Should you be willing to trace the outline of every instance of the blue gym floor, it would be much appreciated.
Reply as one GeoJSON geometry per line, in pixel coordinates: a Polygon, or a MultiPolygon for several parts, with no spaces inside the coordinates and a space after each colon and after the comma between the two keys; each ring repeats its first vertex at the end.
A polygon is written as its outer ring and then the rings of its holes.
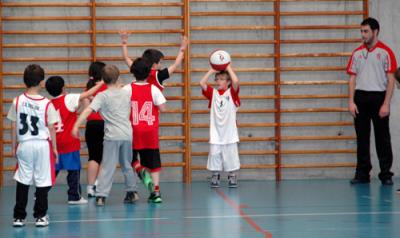
{"type": "Polygon", "coordinates": [[[400,238],[400,196],[395,191],[400,185],[400,180],[395,181],[395,186],[381,186],[377,179],[368,185],[351,186],[347,180],[293,180],[277,183],[270,181],[240,181],[240,187],[236,189],[228,189],[225,182],[219,189],[210,189],[207,182],[195,182],[189,185],[178,183],[162,183],[161,188],[164,201],[162,204],[147,204],[147,193],[141,188],[140,192],[141,198],[137,204],[127,205],[122,203],[124,195],[122,184],[114,184],[111,194],[104,207],[96,207],[94,199],[90,199],[88,205],[80,205],[70,206],[66,204],[66,185],[58,185],[49,192],[49,207],[50,225],[46,228],[35,228],[32,216],[33,194],[34,189],[30,189],[30,198],[28,206],[28,224],[22,228],[15,228],[11,226],[15,194],[15,188],[11,185],[0,189],[0,237],[98,237],[117,238],[121,237],[140,238],[157,237],[236,238],[240,237],[251,238],[255,237],[310,238],[336,238],[353,237],[368,238],[372,237],[387,238],[400,238]]]}

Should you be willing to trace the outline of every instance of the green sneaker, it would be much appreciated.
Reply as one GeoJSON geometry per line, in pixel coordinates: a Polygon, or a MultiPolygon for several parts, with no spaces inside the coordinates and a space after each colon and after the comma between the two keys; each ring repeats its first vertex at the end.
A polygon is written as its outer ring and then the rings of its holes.
{"type": "Polygon", "coordinates": [[[157,192],[152,192],[149,198],[148,197],[148,202],[155,203],[162,203],[161,193],[159,191],[157,192]]]}
{"type": "Polygon", "coordinates": [[[148,189],[150,193],[153,193],[154,191],[154,184],[152,180],[151,174],[145,169],[141,169],[139,173],[141,179],[146,188],[147,189],[148,189]]]}

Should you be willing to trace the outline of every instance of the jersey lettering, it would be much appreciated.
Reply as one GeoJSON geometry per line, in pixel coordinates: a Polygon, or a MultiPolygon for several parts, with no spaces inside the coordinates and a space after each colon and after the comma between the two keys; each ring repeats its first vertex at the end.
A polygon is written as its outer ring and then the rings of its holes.
{"type": "Polygon", "coordinates": [[[57,111],[60,121],[57,123],[55,123],[56,133],[59,133],[64,131],[64,125],[62,121],[61,114],[60,116],[60,111],[58,108],[57,111]]]}
{"type": "Polygon", "coordinates": [[[148,122],[146,123],[149,125],[153,125],[154,120],[155,122],[155,117],[152,112],[153,105],[152,102],[146,101],[143,105],[139,113],[138,107],[138,103],[137,101],[133,101],[132,104],[132,124],[134,125],[138,125],[140,121],[148,122]]]}
{"type": "MultiPolygon", "coordinates": [[[[22,126],[23,127],[19,129],[19,135],[23,135],[27,133],[29,129],[28,120],[28,115],[24,113],[20,113],[20,121],[22,126]]],[[[39,133],[38,127],[37,125],[39,121],[39,118],[35,116],[30,116],[30,122],[31,128],[34,130],[30,130],[32,136],[37,136],[39,133]]]]}

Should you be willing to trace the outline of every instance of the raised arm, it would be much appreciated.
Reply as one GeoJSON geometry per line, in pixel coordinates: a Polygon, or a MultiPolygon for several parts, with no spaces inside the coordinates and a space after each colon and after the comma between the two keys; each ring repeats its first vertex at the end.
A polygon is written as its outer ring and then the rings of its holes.
{"type": "Polygon", "coordinates": [[[226,69],[230,76],[231,80],[231,85],[235,91],[237,91],[239,87],[239,79],[231,66],[231,64],[229,64],[226,69]]]}
{"type": "Polygon", "coordinates": [[[215,69],[210,68],[209,70],[203,77],[200,81],[201,82],[199,82],[202,89],[202,90],[206,91],[204,90],[207,90],[207,83],[211,75],[217,72],[218,71],[213,70],[215,69]]]}
{"type": "Polygon", "coordinates": [[[174,63],[172,65],[168,67],[168,71],[169,75],[173,74],[180,65],[182,63],[184,56],[184,54],[189,42],[186,36],[183,36],[181,42],[180,48],[177,56],[174,63]]]}
{"type": "Polygon", "coordinates": [[[128,53],[128,49],[127,42],[128,44],[129,33],[125,30],[121,30],[120,29],[119,34],[121,38],[121,42],[123,57],[125,61],[125,63],[128,65],[129,69],[133,62],[130,58],[128,53]]]}
{"type": "Polygon", "coordinates": [[[101,87],[104,83],[102,80],[98,82],[97,82],[95,86],[84,92],[80,94],[79,100],[81,101],[81,100],[89,98],[95,94],[101,87]]]}

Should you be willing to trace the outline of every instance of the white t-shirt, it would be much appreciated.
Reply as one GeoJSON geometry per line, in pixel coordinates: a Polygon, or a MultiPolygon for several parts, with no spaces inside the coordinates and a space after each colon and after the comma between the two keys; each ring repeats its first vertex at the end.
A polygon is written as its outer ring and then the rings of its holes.
{"type": "MultiPolygon", "coordinates": [[[[51,125],[60,121],[57,111],[55,109],[53,104],[50,104],[47,110],[47,124],[50,125],[51,125]]],[[[10,120],[14,122],[17,120],[16,109],[16,97],[15,99],[14,97],[13,102],[8,112],[7,117],[10,120]]],[[[40,95],[30,95],[26,94],[30,97],[36,99],[40,99],[44,97],[40,95]]]]}
{"type": "Polygon", "coordinates": [[[240,105],[239,92],[239,87],[237,91],[232,88],[225,91],[219,91],[209,86],[208,85],[206,90],[202,90],[203,95],[209,99],[210,115],[210,138],[209,143],[212,144],[224,145],[239,142],[238,130],[236,120],[236,113],[240,105]]]}
{"type": "MultiPolygon", "coordinates": [[[[65,97],[64,101],[67,108],[70,112],[76,112],[78,110],[79,106],[80,96],[82,94],[78,94],[73,93],[69,94],[66,94],[65,97]]],[[[55,99],[63,96],[65,95],[59,95],[60,96],[53,98],[55,99]]]]}
{"type": "MultiPolygon", "coordinates": [[[[151,86],[151,91],[154,105],[158,106],[163,104],[166,103],[167,100],[166,99],[162,93],[156,86],[152,85],[151,86]]],[[[132,88],[130,84],[128,84],[123,87],[124,91],[125,89],[131,96],[132,90],[132,88]]],[[[140,85],[144,85],[149,83],[146,82],[135,82],[135,84],[140,85]]]]}
{"type": "Polygon", "coordinates": [[[17,134],[17,138],[19,142],[23,141],[34,140],[46,140],[50,139],[50,134],[48,126],[53,124],[59,122],[59,116],[50,100],[40,95],[29,95],[24,93],[13,100],[13,103],[8,113],[7,118],[16,123],[17,134]]]}
{"type": "Polygon", "coordinates": [[[386,91],[388,79],[387,78],[387,73],[394,73],[397,68],[397,64],[395,56],[391,49],[380,41],[379,41],[374,48],[368,49],[364,44],[359,47],[353,51],[352,55],[349,60],[347,67],[347,73],[356,76],[356,82],[355,89],[359,90],[368,91],[386,91]]]}
{"type": "Polygon", "coordinates": [[[131,94],[125,90],[118,88],[108,88],[108,89],[97,94],[90,105],[90,108],[97,112],[99,112],[103,118],[105,123],[104,127],[104,140],[113,140],[132,141],[132,128],[130,120],[131,105],[130,96],[131,94]]]}

